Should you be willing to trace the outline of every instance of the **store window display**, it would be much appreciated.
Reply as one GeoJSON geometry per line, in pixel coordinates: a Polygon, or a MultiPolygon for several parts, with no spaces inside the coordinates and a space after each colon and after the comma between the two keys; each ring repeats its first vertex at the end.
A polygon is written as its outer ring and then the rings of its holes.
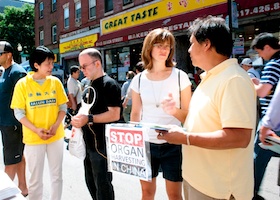
{"type": "Polygon", "coordinates": [[[105,56],[106,68],[105,70],[108,75],[115,79],[119,82],[124,82],[126,79],[126,74],[130,69],[130,47],[121,47],[119,48],[108,50],[105,52],[105,56]]]}

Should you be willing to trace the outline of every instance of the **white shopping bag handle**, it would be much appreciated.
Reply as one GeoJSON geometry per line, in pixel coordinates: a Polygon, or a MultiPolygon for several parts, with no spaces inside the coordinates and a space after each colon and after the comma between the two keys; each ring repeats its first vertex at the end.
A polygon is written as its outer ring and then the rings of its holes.
{"type": "Polygon", "coordinates": [[[81,107],[78,112],[78,114],[88,114],[90,109],[93,105],[95,103],[96,97],[96,93],[95,89],[91,86],[89,86],[85,88],[82,93],[82,97],[86,96],[86,99],[89,99],[89,96],[92,91],[93,98],[92,96],[92,102],[90,103],[85,102],[83,98],[82,99],[81,103],[81,107]]]}
{"type": "MultiPolygon", "coordinates": [[[[77,157],[77,158],[84,159],[86,155],[85,143],[83,137],[83,133],[82,128],[77,128],[73,126],[71,132],[72,130],[72,133],[69,142],[69,150],[70,154],[71,154],[77,157]]],[[[82,97],[81,105],[81,108],[79,109],[78,114],[85,114],[85,115],[89,114],[89,111],[90,109],[93,105],[96,99],[96,93],[94,88],[90,86],[89,86],[82,92],[82,96],[83,98],[85,96],[87,100],[88,99],[89,99],[92,91],[92,102],[90,103],[86,103],[82,97]]]]}

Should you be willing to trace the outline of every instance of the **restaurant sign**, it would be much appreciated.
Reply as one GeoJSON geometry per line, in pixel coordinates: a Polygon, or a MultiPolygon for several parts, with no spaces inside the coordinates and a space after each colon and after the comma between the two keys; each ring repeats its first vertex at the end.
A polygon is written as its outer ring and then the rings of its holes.
{"type": "Polygon", "coordinates": [[[98,38],[98,34],[93,34],[88,36],[79,38],[66,42],[62,43],[59,45],[59,49],[61,54],[64,53],[73,51],[83,49],[90,47],[94,47],[96,42],[98,38]]]}
{"type": "Polygon", "coordinates": [[[193,11],[212,6],[226,2],[226,0],[183,0],[174,2],[169,0],[163,0],[155,3],[150,4],[146,6],[139,6],[127,11],[102,20],[101,21],[101,33],[102,35],[126,28],[135,26],[170,17],[193,11]]]}

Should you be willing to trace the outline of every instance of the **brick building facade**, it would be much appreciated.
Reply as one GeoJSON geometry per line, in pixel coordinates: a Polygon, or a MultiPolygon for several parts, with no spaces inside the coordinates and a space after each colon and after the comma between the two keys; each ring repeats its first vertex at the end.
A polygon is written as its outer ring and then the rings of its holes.
{"type": "MultiPolygon", "coordinates": [[[[176,1],[164,0],[160,1],[154,0],[149,1],[143,0],[57,0],[35,0],[35,19],[36,45],[42,43],[52,49],[57,56],[57,62],[65,66],[66,70],[73,64],[78,64],[78,55],[81,50],[88,47],[94,47],[100,50],[104,56],[104,64],[106,72],[114,77],[120,82],[124,81],[126,71],[132,70],[140,58],[143,40],[149,31],[155,28],[162,27],[166,28],[173,32],[176,39],[176,47],[174,60],[177,62],[177,67],[192,73],[194,69],[187,54],[188,42],[186,31],[194,19],[205,16],[209,14],[226,18],[228,11],[228,7],[227,0],[180,0],[176,1]],[[57,42],[53,42],[54,28],[56,24],[56,32],[57,42]],[[54,2],[56,5],[56,10],[52,10],[54,2]],[[43,11],[43,17],[39,16],[43,11]]],[[[279,36],[279,28],[280,24],[279,15],[280,9],[279,2],[272,0],[253,0],[249,1],[235,0],[233,14],[233,39],[239,44],[233,48],[233,57],[248,56],[245,52],[248,52],[251,41],[257,33],[267,31],[279,36]]]]}

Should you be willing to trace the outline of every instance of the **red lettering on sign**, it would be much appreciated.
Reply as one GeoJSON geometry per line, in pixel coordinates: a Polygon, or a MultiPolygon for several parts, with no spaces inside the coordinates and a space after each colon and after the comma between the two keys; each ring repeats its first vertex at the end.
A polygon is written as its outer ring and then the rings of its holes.
{"type": "Polygon", "coordinates": [[[113,143],[123,144],[126,145],[139,146],[143,147],[143,135],[142,131],[135,130],[119,129],[110,129],[110,142],[113,143]]]}

